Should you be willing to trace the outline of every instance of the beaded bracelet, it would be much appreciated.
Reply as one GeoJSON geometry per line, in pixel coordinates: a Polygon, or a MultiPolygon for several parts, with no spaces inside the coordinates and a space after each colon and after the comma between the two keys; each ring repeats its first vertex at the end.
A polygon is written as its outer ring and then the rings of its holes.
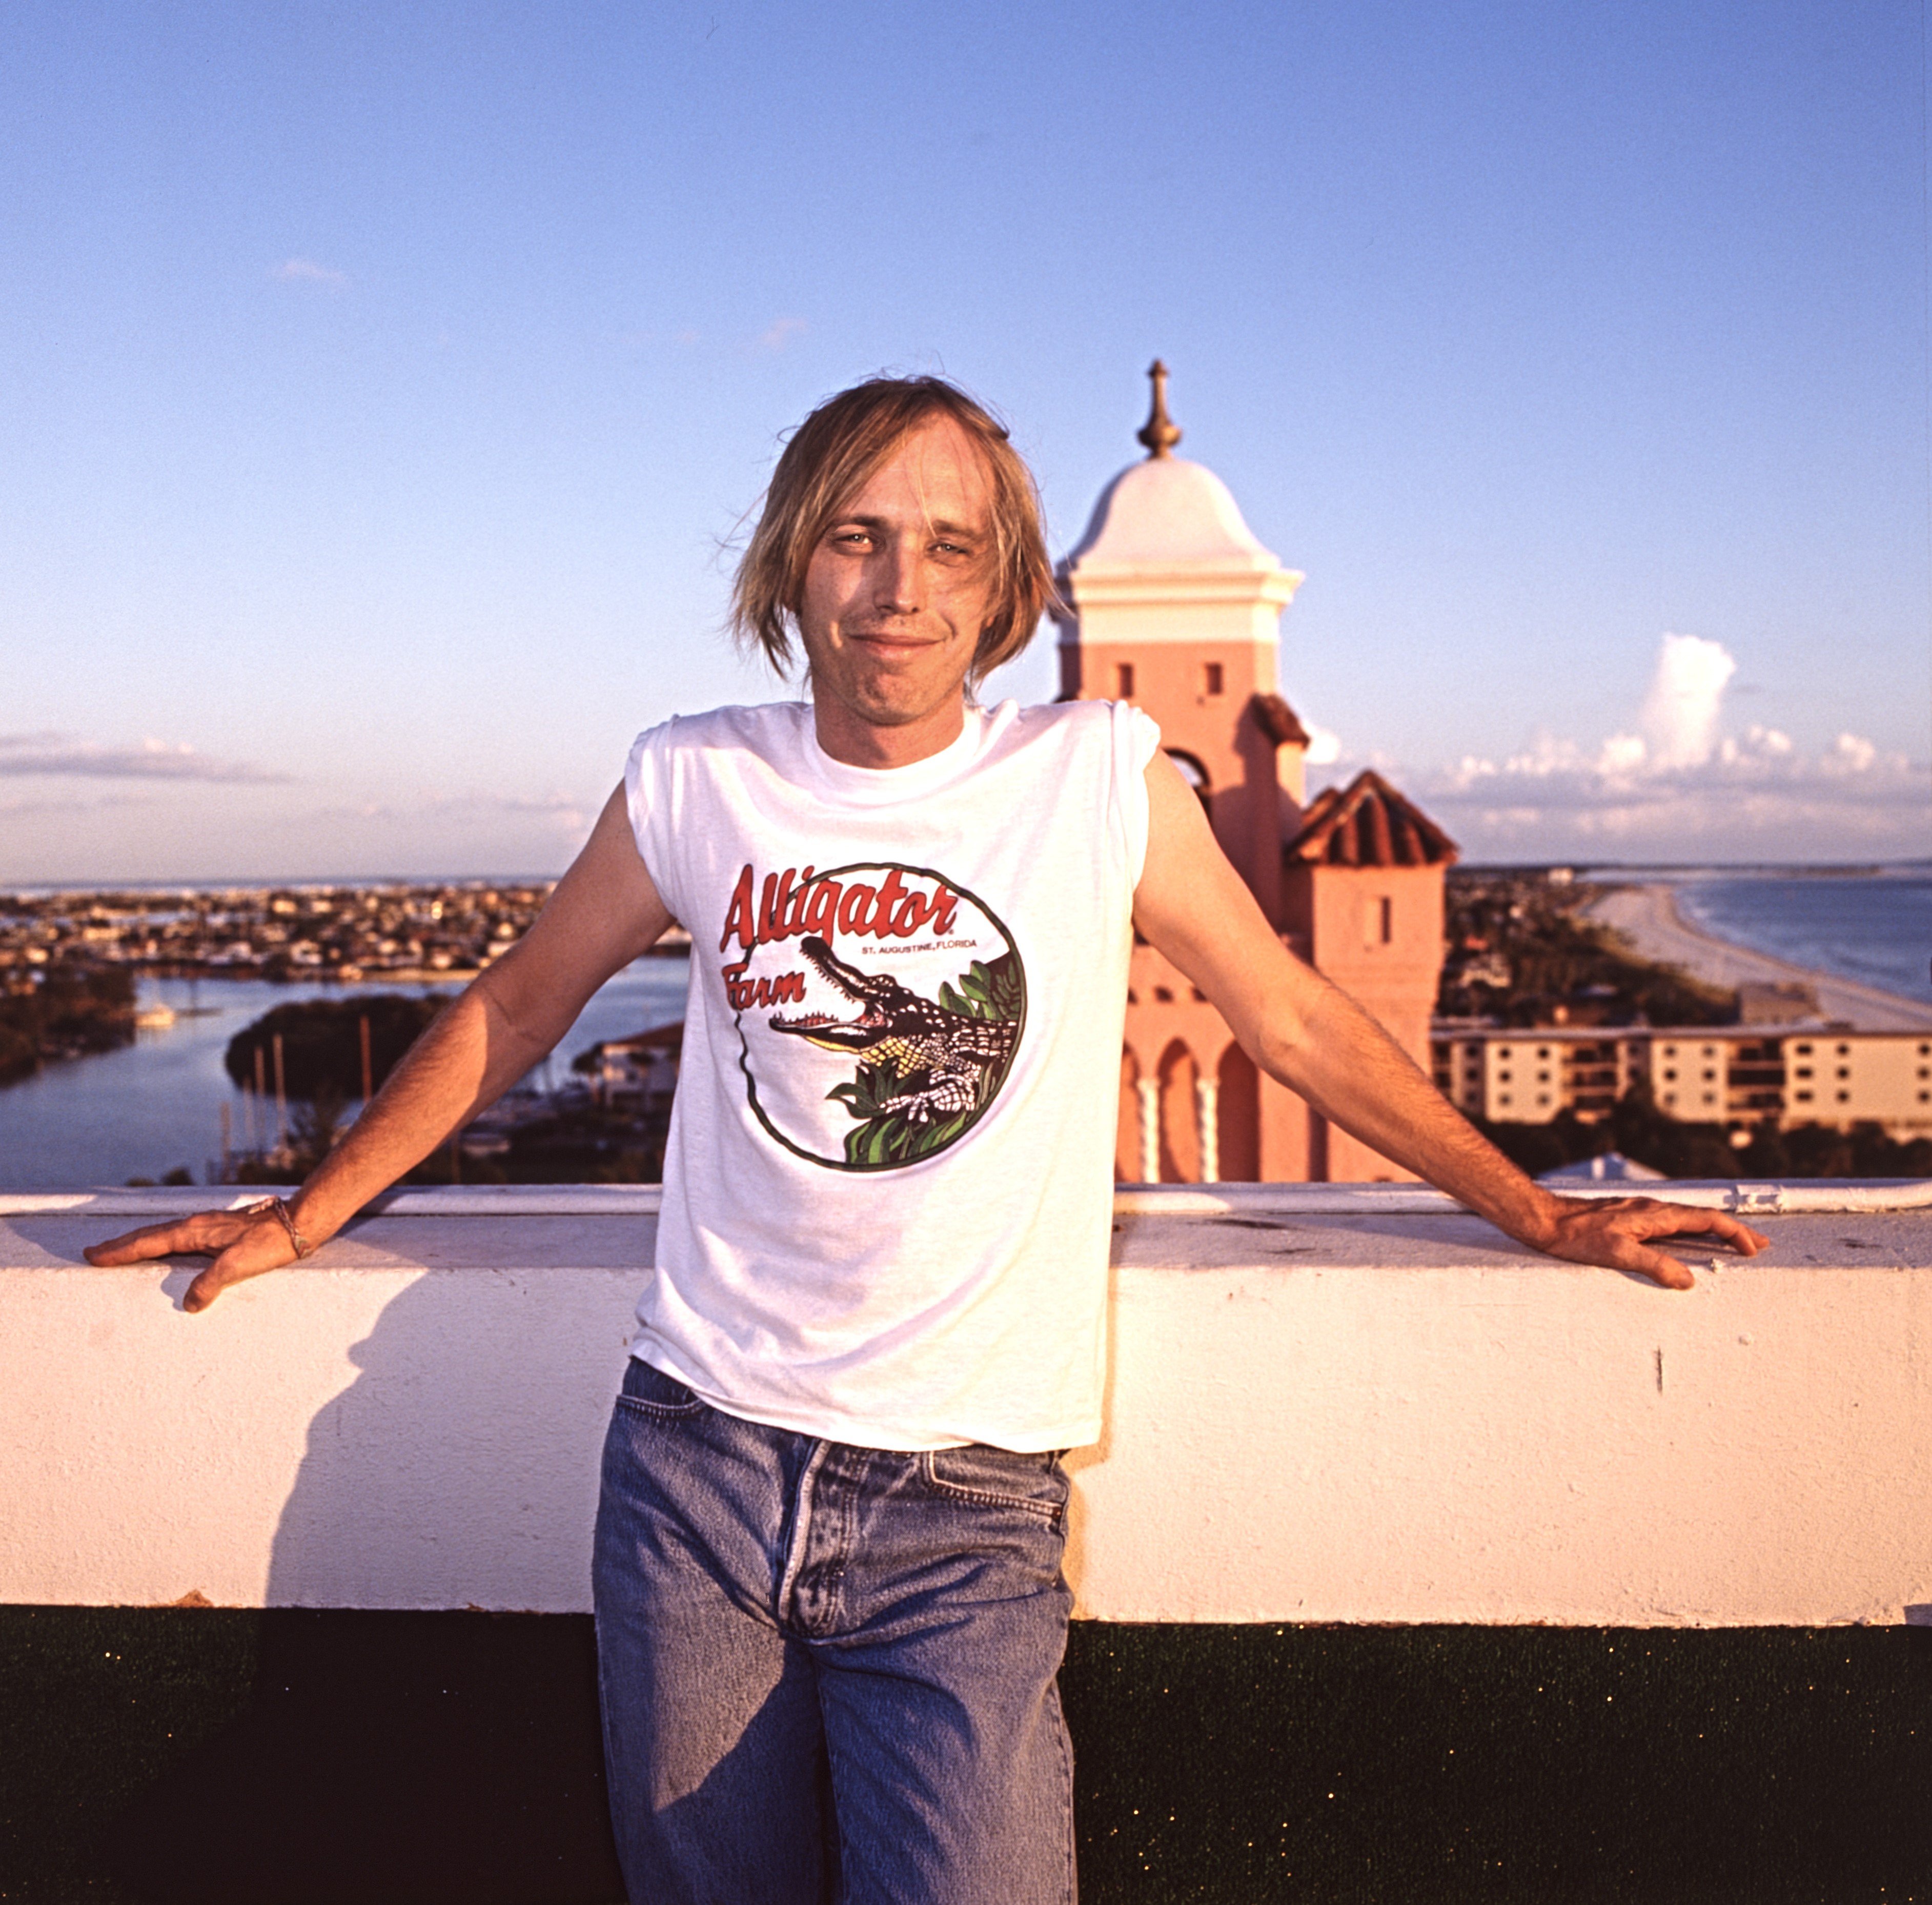
{"type": "Polygon", "coordinates": [[[286,1201],[273,1197],[256,1201],[242,1208],[242,1214],[250,1216],[272,1212],[279,1220],[296,1252],[298,1262],[313,1254],[316,1246],[309,1244],[297,1228],[286,1201]]]}

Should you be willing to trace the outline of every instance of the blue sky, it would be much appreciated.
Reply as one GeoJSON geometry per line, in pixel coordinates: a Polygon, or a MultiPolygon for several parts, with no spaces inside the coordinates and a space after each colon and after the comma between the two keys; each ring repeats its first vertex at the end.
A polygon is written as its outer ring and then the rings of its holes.
{"type": "MultiPolygon", "coordinates": [[[[780,433],[820,397],[878,368],[943,370],[998,406],[1040,475],[1057,549],[1076,540],[1098,490],[1136,451],[1149,358],[1166,357],[1184,446],[1228,481],[1258,536],[1309,579],[1283,624],[1283,692],[1337,742],[1333,776],[1376,764],[1440,817],[1474,857],[1856,858],[1924,854],[1932,841],[1924,22],[1906,3],[1102,5],[291,5],[17,1],[0,34],[0,881],[556,871],[581,836],[637,730],[671,712],[771,692],[718,636],[733,532],[760,491],[780,433]],[[1658,708],[1688,680],[1707,699],[1674,728],[1658,708]]],[[[997,688],[1051,694],[1046,641],[997,688]]]]}

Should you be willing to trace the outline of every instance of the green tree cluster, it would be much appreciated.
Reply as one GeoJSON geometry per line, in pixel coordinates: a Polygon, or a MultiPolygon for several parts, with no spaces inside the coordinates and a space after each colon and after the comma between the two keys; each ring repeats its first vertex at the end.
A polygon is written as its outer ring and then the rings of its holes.
{"type": "Polygon", "coordinates": [[[384,993],[341,999],[310,999],[275,1006],[232,1037],[226,1048],[224,1066],[236,1085],[251,1088],[256,1080],[256,1054],[262,1054],[262,1076],[269,1090],[274,1089],[274,1042],[278,1034],[283,1040],[284,1090],[290,1099],[311,1101],[334,1100],[337,1118],[347,1102],[362,1096],[361,1022],[369,1024],[372,1084],[378,1089],[417,1036],[444,1007],[444,999],[384,993]]]}
{"type": "Polygon", "coordinates": [[[1436,1010],[1440,1016],[1489,1017],[1511,1028],[1551,1024],[1556,1005],[1568,1007],[1575,1022],[1688,1025],[1731,1023],[1737,1016],[1735,994],[1690,977],[1677,968],[1653,964],[1635,955],[1616,934],[1583,916],[1583,909],[1598,890],[1588,886],[1556,886],[1521,874],[1460,871],[1450,877],[1445,930],[1448,947],[1436,1010]],[[1504,992],[1473,979],[1467,954],[1474,940],[1508,962],[1511,983],[1504,992]]]}
{"type": "Polygon", "coordinates": [[[47,1060],[107,1052],[131,1042],[134,1035],[135,980],[124,968],[60,960],[44,968],[37,982],[25,991],[0,994],[0,1083],[37,1072],[47,1060]]]}

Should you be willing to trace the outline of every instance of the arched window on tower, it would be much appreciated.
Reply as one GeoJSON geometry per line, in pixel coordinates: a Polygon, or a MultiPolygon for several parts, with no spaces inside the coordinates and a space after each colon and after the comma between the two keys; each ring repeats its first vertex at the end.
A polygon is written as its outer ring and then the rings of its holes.
{"type": "Polygon", "coordinates": [[[1202,1180],[1202,1162],[1197,1082],[1201,1073],[1192,1052],[1184,1040],[1177,1039],[1169,1042],[1160,1058],[1157,1078],[1158,1156],[1160,1182],[1193,1183],[1202,1180]]]}
{"type": "Polygon", "coordinates": [[[1259,1074],[1239,1044],[1229,1043],[1216,1068],[1217,1093],[1214,1109],[1218,1126],[1218,1177],[1223,1180],[1252,1181],[1260,1178],[1259,1074]]]}

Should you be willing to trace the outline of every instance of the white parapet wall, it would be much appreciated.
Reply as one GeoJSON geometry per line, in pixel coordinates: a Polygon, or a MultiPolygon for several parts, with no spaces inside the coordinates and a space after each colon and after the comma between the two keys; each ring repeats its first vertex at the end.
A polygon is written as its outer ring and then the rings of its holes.
{"type": "MultiPolygon", "coordinates": [[[[1698,1286],[1688,1294],[1538,1258],[1432,1193],[1410,1187],[1260,1186],[1124,1192],[1118,1200],[1106,1438],[1078,1453],[1069,1567],[1083,1616],[1116,1621],[1545,1623],[1631,1625],[1804,1624],[1932,1618],[1932,1188],[1670,1186],[1670,1194],[1744,1208],[1773,1244],[1754,1263],[1689,1245],[1698,1286]]],[[[206,1203],[205,1190],[0,1196],[0,1601],[155,1606],[196,1594],[217,1605],[582,1610],[598,1453],[656,1220],[654,1189],[397,1193],[303,1266],[236,1289],[199,1317],[179,1309],[191,1266],[92,1269],[83,1244],[206,1203]]]]}

